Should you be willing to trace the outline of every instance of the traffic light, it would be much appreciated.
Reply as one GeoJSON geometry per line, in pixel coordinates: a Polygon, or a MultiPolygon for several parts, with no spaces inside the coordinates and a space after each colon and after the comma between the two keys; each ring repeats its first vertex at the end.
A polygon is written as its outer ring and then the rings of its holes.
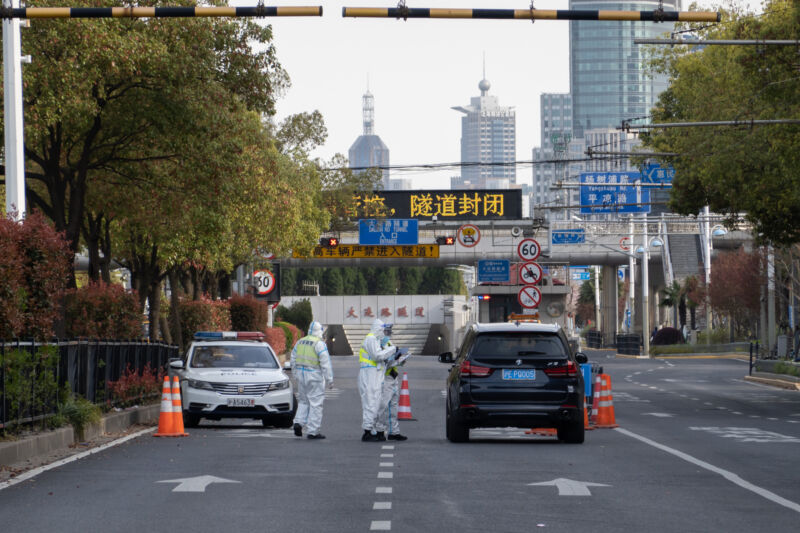
{"type": "Polygon", "coordinates": [[[440,236],[436,237],[436,244],[441,245],[454,245],[455,243],[455,237],[451,236],[440,236]]]}
{"type": "Polygon", "coordinates": [[[333,248],[339,246],[339,239],[335,237],[322,237],[320,240],[320,246],[327,248],[333,248]]]}

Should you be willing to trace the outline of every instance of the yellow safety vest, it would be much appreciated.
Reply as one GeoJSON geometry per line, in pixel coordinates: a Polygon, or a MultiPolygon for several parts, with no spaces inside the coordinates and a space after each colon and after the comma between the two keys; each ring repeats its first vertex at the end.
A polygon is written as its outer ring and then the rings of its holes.
{"type": "Polygon", "coordinates": [[[319,357],[315,348],[316,343],[320,341],[321,339],[312,335],[309,335],[299,340],[295,347],[295,364],[312,368],[320,368],[319,357]]]}
{"type": "MultiPolygon", "coordinates": [[[[368,365],[377,367],[377,362],[376,362],[369,358],[369,354],[364,347],[364,342],[359,351],[359,359],[360,363],[364,364],[368,364],[368,365]]],[[[365,337],[369,337],[370,336],[375,337],[375,335],[371,332],[365,337]]]]}

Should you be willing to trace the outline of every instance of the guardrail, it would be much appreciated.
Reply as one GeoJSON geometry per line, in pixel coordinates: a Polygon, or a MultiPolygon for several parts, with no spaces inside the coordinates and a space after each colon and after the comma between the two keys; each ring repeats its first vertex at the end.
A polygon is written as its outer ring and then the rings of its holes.
{"type": "Polygon", "coordinates": [[[94,403],[103,403],[110,398],[107,382],[118,380],[129,366],[140,374],[147,364],[152,369],[164,369],[170,357],[179,357],[179,347],[167,344],[133,340],[61,340],[44,343],[27,340],[15,340],[11,342],[0,341],[0,429],[4,429],[9,423],[20,424],[41,420],[56,413],[59,390],[67,389],[73,394],[79,395],[94,403]],[[45,347],[54,347],[58,361],[53,361],[48,357],[39,357],[45,347]],[[54,382],[58,384],[56,388],[45,384],[54,382]],[[11,370],[12,360],[16,366],[15,372],[11,370]]]}

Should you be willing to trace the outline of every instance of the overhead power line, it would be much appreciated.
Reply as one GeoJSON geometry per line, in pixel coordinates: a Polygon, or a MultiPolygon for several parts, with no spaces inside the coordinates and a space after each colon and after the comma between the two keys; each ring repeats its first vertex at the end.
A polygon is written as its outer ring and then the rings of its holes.
{"type": "Polygon", "coordinates": [[[658,39],[634,38],[634,44],[671,45],[685,45],[694,46],[717,45],[756,45],[779,46],[800,46],[800,40],[762,40],[758,39],[754,40],[699,40],[677,39],[658,39]]]}

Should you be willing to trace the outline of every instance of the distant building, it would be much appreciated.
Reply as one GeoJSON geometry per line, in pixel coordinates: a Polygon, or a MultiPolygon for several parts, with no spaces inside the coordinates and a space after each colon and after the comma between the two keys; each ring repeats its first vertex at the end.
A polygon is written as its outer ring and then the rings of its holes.
{"type": "MultiPolygon", "coordinates": [[[[579,20],[570,22],[570,85],[573,109],[573,135],[581,138],[587,130],[619,127],[624,119],[647,117],[658,96],[668,85],[668,79],[662,75],[651,77],[645,72],[643,46],[634,44],[634,38],[655,38],[671,31],[672,23],[662,23],[627,21],[606,21],[579,20]]],[[[663,10],[681,10],[681,0],[613,0],[569,0],[569,10],[654,10],[663,4],[663,10]]]]}
{"type": "Polygon", "coordinates": [[[451,179],[451,188],[456,189],[505,189],[516,186],[516,146],[515,113],[514,108],[500,106],[497,97],[489,95],[490,82],[484,78],[478,85],[482,95],[470,98],[470,105],[451,108],[464,114],[462,118],[461,149],[461,176],[451,179]]]}
{"type": "Polygon", "coordinates": [[[542,146],[532,149],[532,161],[547,161],[547,163],[533,164],[532,194],[533,216],[550,219],[549,207],[565,204],[563,191],[552,188],[554,182],[566,179],[566,164],[554,162],[569,158],[568,145],[572,137],[572,102],[570,93],[545,93],[540,95],[540,126],[542,146]]]}

